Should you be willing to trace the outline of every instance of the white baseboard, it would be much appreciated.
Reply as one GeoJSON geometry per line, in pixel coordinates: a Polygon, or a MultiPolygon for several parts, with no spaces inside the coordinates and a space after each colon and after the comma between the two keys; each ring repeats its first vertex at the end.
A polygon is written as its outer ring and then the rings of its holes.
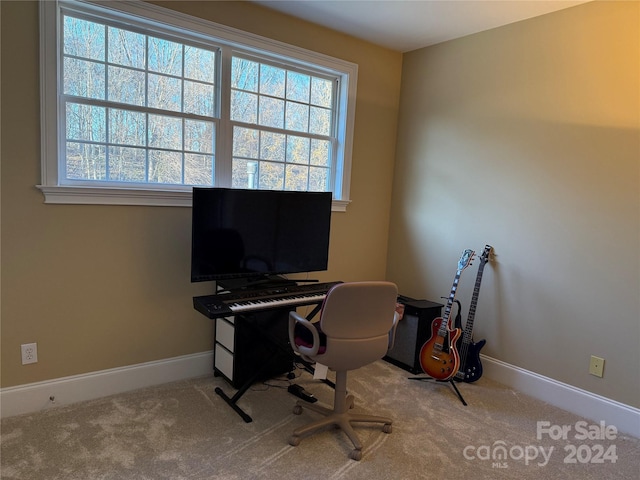
{"type": "Polygon", "coordinates": [[[95,372],[0,389],[0,417],[8,417],[26,413],[30,413],[61,405],[65,405],[165,383],[211,374],[213,370],[213,351],[199,353],[95,372]]]}
{"type": "MultiPolygon", "coordinates": [[[[103,397],[150,386],[211,374],[213,370],[213,351],[199,353],[57,379],[0,389],[0,416],[5,417],[34,412],[57,406],[103,397]]],[[[619,432],[640,438],[640,409],[635,408],[506,363],[481,354],[484,375],[521,392],[590,420],[598,422],[604,420],[608,425],[615,425],[619,432]]]]}
{"type": "Polygon", "coordinates": [[[506,385],[518,391],[595,422],[604,421],[608,425],[614,425],[619,432],[640,438],[640,409],[621,403],[529,371],[481,354],[483,372],[487,377],[506,385]]]}

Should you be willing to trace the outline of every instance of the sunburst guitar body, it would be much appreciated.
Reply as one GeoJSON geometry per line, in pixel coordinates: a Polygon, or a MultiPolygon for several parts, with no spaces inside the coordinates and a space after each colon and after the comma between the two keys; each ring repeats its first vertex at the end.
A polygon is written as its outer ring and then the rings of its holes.
{"type": "Polygon", "coordinates": [[[450,320],[450,315],[461,273],[471,262],[475,254],[473,250],[466,249],[463,253],[458,263],[456,273],[443,317],[439,317],[433,320],[431,337],[422,347],[420,351],[420,363],[424,373],[437,380],[447,380],[456,374],[460,366],[460,358],[456,348],[456,342],[463,331],[459,328],[451,329],[450,320]]]}
{"type": "Polygon", "coordinates": [[[420,353],[420,360],[421,366],[424,372],[431,377],[437,380],[447,380],[457,373],[460,365],[460,359],[455,343],[460,336],[462,332],[459,328],[450,329],[446,323],[444,318],[438,317],[432,321],[432,333],[430,338],[422,347],[420,353]],[[444,336],[439,332],[445,331],[444,336]]]}

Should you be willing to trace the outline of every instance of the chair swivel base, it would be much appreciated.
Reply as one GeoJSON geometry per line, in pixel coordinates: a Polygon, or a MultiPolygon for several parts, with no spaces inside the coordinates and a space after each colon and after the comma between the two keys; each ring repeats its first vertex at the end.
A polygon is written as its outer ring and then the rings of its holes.
{"type": "Polygon", "coordinates": [[[332,425],[344,431],[354,445],[354,450],[350,453],[349,457],[354,460],[359,461],[362,457],[362,444],[352,426],[352,423],[383,423],[383,433],[392,433],[392,420],[389,418],[376,416],[365,414],[352,413],[347,410],[353,408],[354,402],[353,396],[349,395],[344,400],[343,409],[331,409],[315,404],[311,404],[304,402],[297,402],[293,410],[294,414],[298,415],[302,413],[303,408],[325,415],[325,417],[295,430],[289,440],[289,444],[293,446],[298,446],[302,436],[312,434],[328,426],[332,425]],[[337,410],[346,410],[341,413],[337,410]]]}

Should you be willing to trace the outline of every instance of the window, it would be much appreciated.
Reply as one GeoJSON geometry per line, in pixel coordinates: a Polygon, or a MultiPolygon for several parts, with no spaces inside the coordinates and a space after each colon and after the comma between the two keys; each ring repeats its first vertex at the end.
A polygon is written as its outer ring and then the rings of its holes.
{"type": "Polygon", "coordinates": [[[42,189],[47,203],[98,203],[168,205],[190,205],[192,185],[280,190],[333,191],[335,209],[344,209],[348,202],[351,140],[357,67],[352,64],[140,2],[111,2],[99,5],[80,1],[41,2],[42,76],[42,189]]]}

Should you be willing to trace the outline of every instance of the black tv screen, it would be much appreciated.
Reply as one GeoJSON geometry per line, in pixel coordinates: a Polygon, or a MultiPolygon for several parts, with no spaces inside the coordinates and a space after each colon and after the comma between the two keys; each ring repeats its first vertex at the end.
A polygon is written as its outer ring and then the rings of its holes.
{"type": "Polygon", "coordinates": [[[331,192],[303,192],[195,187],[193,191],[192,226],[191,281],[196,282],[237,278],[267,277],[273,275],[327,270],[332,196],[331,192]]]}

